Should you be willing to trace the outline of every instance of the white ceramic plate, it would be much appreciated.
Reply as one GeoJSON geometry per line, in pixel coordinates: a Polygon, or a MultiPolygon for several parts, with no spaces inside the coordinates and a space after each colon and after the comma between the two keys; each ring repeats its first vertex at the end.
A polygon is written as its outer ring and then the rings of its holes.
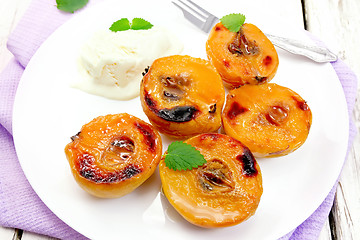
{"type": "MultiPolygon", "coordinates": [[[[347,108],[342,88],[336,75],[330,64],[316,64],[302,57],[294,56],[279,49],[280,64],[277,75],[272,81],[295,90],[307,101],[313,113],[313,124],[308,138],[305,144],[295,152],[285,157],[258,160],[263,176],[264,192],[258,209],[255,215],[247,221],[237,226],[219,229],[201,229],[188,223],[174,210],[160,193],[161,182],[157,173],[135,191],[119,199],[97,199],[84,192],[76,183],[71,174],[64,152],[64,147],[83,125],[98,116],[111,113],[126,112],[147,120],[141,109],[139,99],[128,101],[115,101],[88,94],[69,87],[70,83],[80,77],[76,67],[76,61],[79,48],[94,31],[109,27],[111,23],[123,17],[142,17],[157,25],[168,27],[185,43],[184,54],[206,58],[204,45],[207,35],[199,31],[183,18],[182,14],[168,1],[134,0],[125,6],[119,0],[99,4],[79,14],[63,25],[43,44],[34,56],[25,71],[19,85],[14,108],[13,129],[15,144],[20,163],[31,185],[42,200],[60,219],[79,232],[92,239],[117,239],[122,238],[141,239],[145,237],[149,239],[221,239],[276,239],[289,232],[303,222],[319,206],[333,186],[341,170],[346,152],[348,136],[348,125],[347,108]]],[[[269,24],[268,19],[262,19],[257,7],[244,5],[237,11],[229,3],[218,7],[208,2],[208,7],[219,13],[234,12],[244,12],[248,17],[248,21],[256,24],[266,31],[277,33],[284,32],[305,42],[310,40],[302,32],[280,24],[269,24]]],[[[169,142],[164,138],[166,147],[169,142]]]]}

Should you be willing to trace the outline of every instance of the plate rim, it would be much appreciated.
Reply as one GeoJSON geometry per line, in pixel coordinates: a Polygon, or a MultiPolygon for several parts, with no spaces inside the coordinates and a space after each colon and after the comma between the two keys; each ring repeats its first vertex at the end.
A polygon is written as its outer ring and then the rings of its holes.
{"type": "MultiPolygon", "coordinates": [[[[17,129],[18,129],[17,124],[19,124],[17,116],[19,107],[18,108],[19,102],[19,96],[17,90],[14,102],[13,113],[13,133],[14,141],[16,152],[20,151],[21,145],[19,141],[17,129]]],[[[36,187],[33,186],[30,180],[32,177],[29,178],[29,172],[25,171],[23,165],[23,161],[18,157],[21,167],[22,168],[26,178],[28,179],[31,186],[35,192],[49,209],[66,224],[67,224],[72,228],[67,221],[60,217],[58,213],[49,207],[43,200],[42,196],[43,194],[38,192],[36,187]]],[[[343,103],[346,107],[346,115],[345,117],[348,124],[349,122],[349,117],[347,111],[348,106],[347,106],[344,92],[337,74],[335,70],[331,64],[327,62],[327,65],[331,66],[333,73],[337,78],[339,82],[338,83],[342,91],[342,96],[341,96],[343,103]]],[[[26,67],[24,73],[20,80],[19,84],[18,89],[21,89],[23,76],[26,79],[28,69],[31,69],[32,63],[32,59],[37,56],[37,52],[38,53],[42,46],[42,44],[32,58],[29,63],[27,69],[26,67]]],[[[314,206],[314,209],[308,211],[312,213],[323,203],[327,196],[325,196],[324,199],[314,206]]],[[[56,32],[60,29],[65,27],[69,24],[71,24],[71,19],[66,22],[57,29],[50,37],[56,32]]],[[[110,0],[105,2],[97,3],[89,8],[89,9],[93,9],[94,6],[98,4],[106,4],[114,1],[110,0]]],[[[347,148],[343,149],[344,153],[344,158],[342,162],[342,166],[345,163],[346,157],[347,148]]],[[[345,126],[347,134],[347,140],[349,142],[349,124],[345,126]]],[[[77,17],[88,13],[88,9],[87,10],[82,12],[73,17],[77,17]]],[[[304,221],[312,215],[310,213],[304,220],[304,221]]],[[[333,185],[335,185],[339,176],[334,181],[333,185]]],[[[341,175],[341,169],[338,174],[341,175]]],[[[78,231],[74,227],[73,230],[78,231]]],[[[86,236],[84,233],[80,233],[83,234],[86,236]]],[[[348,142],[346,144],[347,147],[348,142]]]]}

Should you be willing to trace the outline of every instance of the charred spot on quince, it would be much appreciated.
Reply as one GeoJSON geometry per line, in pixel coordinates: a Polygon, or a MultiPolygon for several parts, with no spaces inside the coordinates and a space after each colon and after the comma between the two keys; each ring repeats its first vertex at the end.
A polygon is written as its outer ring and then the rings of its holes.
{"type": "Polygon", "coordinates": [[[256,168],[256,161],[253,155],[249,149],[248,148],[244,148],[244,150],[242,154],[237,156],[236,159],[241,162],[243,169],[243,173],[245,176],[252,177],[256,176],[258,173],[257,169],[256,168]]]}
{"type": "Polygon", "coordinates": [[[227,27],[226,29],[223,25],[216,25],[214,30],[217,31],[225,31],[223,30],[227,31],[227,27]]]}
{"type": "Polygon", "coordinates": [[[95,158],[89,154],[80,155],[81,159],[79,161],[79,174],[83,177],[91,181],[98,183],[110,183],[119,182],[131,178],[136,175],[142,172],[140,168],[134,165],[129,165],[125,168],[117,171],[109,171],[102,169],[97,166],[95,162],[95,158]]]}
{"type": "Polygon", "coordinates": [[[151,111],[156,112],[157,110],[156,106],[157,107],[156,101],[151,97],[149,93],[145,91],[144,98],[144,100],[146,104],[149,108],[151,111]]]}
{"type": "Polygon", "coordinates": [[[144,138],[144,143],[148,146],[150,151],[155,151],[156,149],[156,136],[154,132],[149,125],[141,124],[143,123],[136,122],[135,125],[136,127],[140,132],[143,136],[144,138]]]}
{"type": "Polygon", "coordinates": [[[186,122],[190,121],[195,118],[196,112],[198,112],[198,110],[193,106],[177,106],[169,109],[167,108],[159,110],[157,114],[159,117],[167,121],[176,122],[186,122]]]}
{"type": "Polygon", "coordinates": [[[80,131],[69,139],[73,140],[71,141],[74,141],[79,138],[81,131],[80,131]]]}
{"type": "Polygon", "coordinates": [[[209,113],[215,113],[216,111],[216,103],[211,105],[210,105],[209,109],[209,113]]]}
{"type": "Polygon", "coordinates": [[[237,102],[233,102],[231,105],[231,106],[228,112],[227,111],[227,116],[229,119],[233,119],[237,117],[239,115],[244,113],[248,111],[248,109],[242,106],[237,102]]]}
{"type": "Polygon", "coordinates": [[[142,76],[145,76],[148,72],[150,68],[150,66],[147,66],[144,70],[144,72],[142,72],[142,76]]]}
{"type": "Polygon", "coordinates": [[[214,159],[209,161],[205,164],[199,168],[197,174],[198,182],[202,190],[209,193],[224,192],[232,191],[234,187],[234,183],[231,172],[227,165],[222,162],[222,160],[214,159]]]}
{"type": "Polygon", "coordinates": [[[255,76],[255,80],[260,84],[266,82],[267,81],[267,77],[257,76],[255,76]]]}
{"type": "Polygon", "coordinates": [[[268,66],[272,63],[272,59],[271,56],[266,56],[263,60],[263,64],[266,66],[268,66]]]}
{"type": "Polygon", "coordinates": [[[230,68],[230,62],[226,60],[223,60],[223,63],[226,68],[230,68]]]}

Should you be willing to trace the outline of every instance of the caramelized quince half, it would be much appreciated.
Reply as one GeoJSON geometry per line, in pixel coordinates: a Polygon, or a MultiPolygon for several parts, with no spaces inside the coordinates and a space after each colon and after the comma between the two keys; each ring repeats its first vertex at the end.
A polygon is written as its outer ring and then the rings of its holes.
{"type": "Polygon", "coordinates": [[[238,32],[231,32],[220,22],[214,26],[209,35],[206,45],[207,56],[219,72],[226,85],[232,88],[247,84],[261,84],[270,81],[274,76],[277,70],[279,62],[278,56],[275,47],[271,42],[259,28],[252,24],[248,23],[243,24],[238,32]]]}
{"type": "Polygon", "coordinates": [[[288,154],[299,148],[306,140],[309,133],[312,121],[312,112],[307,104],[300,95],[288,88],[272,83],[268,83],[261,85],[246,85],[236,89],[231,90],[228,94],[222,117],[225,133],[237,139],[246,145],[256,157],[274,157],[288,154]]]}
{"type": "Polygon", "coordinates": [[[151,66],[144,74],[141,84],[140,96],[143,109],[151,123],[161,132],[170,136],[180,138],[193,136],[200,133],[207,132],[212,132],[218,130],[221,125],[221,113],[225,98],[225,94],[223,84],[220,76],[210,62],[203,59],[179,55],[172,56],[156,59],[151,66]]]}
{"type": "Polygon", "coordinates": [[[95,196],[103,198],[113,198],[120,197],[131,192],[152,175],[158,164],[161,158],[162,150],[162,142],[159,133],[149,124],[129,114],[124,113],[102,116],[98,117],[83,126],[80,132],[71,138],[72,142],[66,145],[65,150],[66,156],[70,165],[72,173],[77,183],[87,192],[95,196]]]}
{"type": "Polygon", "coordinates": [[[175,171],[167,167],[163,158],[159,164],[159,169],[164,193],[171,204],[187,221],[198,226],[207,228],[224,227],[235,225],[244,221],[254,214],[258,206],[263,191],[262,184],[262,177],[259,166],[249,149],[239,141],[226,135],[215,133],[206,133],[198,135],[187,140],[185,142],[195,147],[204,157],[207,162],[202,166],[188,170],[175,171]]]}

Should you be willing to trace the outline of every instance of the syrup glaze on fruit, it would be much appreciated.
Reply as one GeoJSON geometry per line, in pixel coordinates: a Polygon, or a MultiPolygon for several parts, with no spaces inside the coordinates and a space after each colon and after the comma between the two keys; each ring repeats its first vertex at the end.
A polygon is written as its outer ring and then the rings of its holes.
{"type": "Polygon", "coordinates": [[[160,175],[163,186],[163,191],[165,195],[174,208],[187,220],[191,223],[201,227],[210,228],[232,226],[244,221],[254,214],[260,201],[262,193],[262,177],[260,169],[254,157],[248,148],[239,141],[226,135],[214,133],[206,133],[198,135],[187,140],[185,142],[192,145],[203,155],[207,162],[203,165],[197,168],[190,170],[177,171],[167,168],[163,158],[160,162],[159,167],[160,175]]]}
{"type": "Polygon", "coordinates": [[[65,148],[65,152],[75,179],[82,188],[91,194],[100,197],[109,198],[120,197],[132,191],[141,184],[154,172],[162,154],[162,142],[160,136],[152,126],[133,116],[125,114],[113,114],[98,117],[83,126],[80,132],[70,138],[72,140],[65,148]]]}
{"type": "Polygon", "coordinates": [[[210,33],[206,45],[206,50],[208,58],[217,69],[227,86],[231,88],[235,88],[247,84],[262,84],[270,81],[276,73],[279,62],[278,56],[274,46],[261,30],[254,25],[249,23],[243,24],[238,32],[231,32],[221,23],[217,23],[210,33]]]}
{"type": "Polygon", "coordinates": [[[312,121],[312,114],[310,108],[305,101],[300,95],[288,88],[272,83],[267,83],[260,85],[247,85],[234,89],[229,92],[222,116],[223,124],[225,133],[243,142],[251,151],[256,157],[274,157],[288,154],[299,148],[305,141],[309,133],[312,121]]]}
{"type": "Polygon", "coordinates": [[[224,88],[220,76],[210,62],[199,58],[195,58],[188,56],[175,55],[155,60],[149,68],[145,70],[141,86],[141,92],[140,96],[143,109],[152,124],[161,132],[168,135],[181,138],[188,137],[205,132],[213,132],[219,129],[221,125],[221,111],[225,98],[224,88]]]}

